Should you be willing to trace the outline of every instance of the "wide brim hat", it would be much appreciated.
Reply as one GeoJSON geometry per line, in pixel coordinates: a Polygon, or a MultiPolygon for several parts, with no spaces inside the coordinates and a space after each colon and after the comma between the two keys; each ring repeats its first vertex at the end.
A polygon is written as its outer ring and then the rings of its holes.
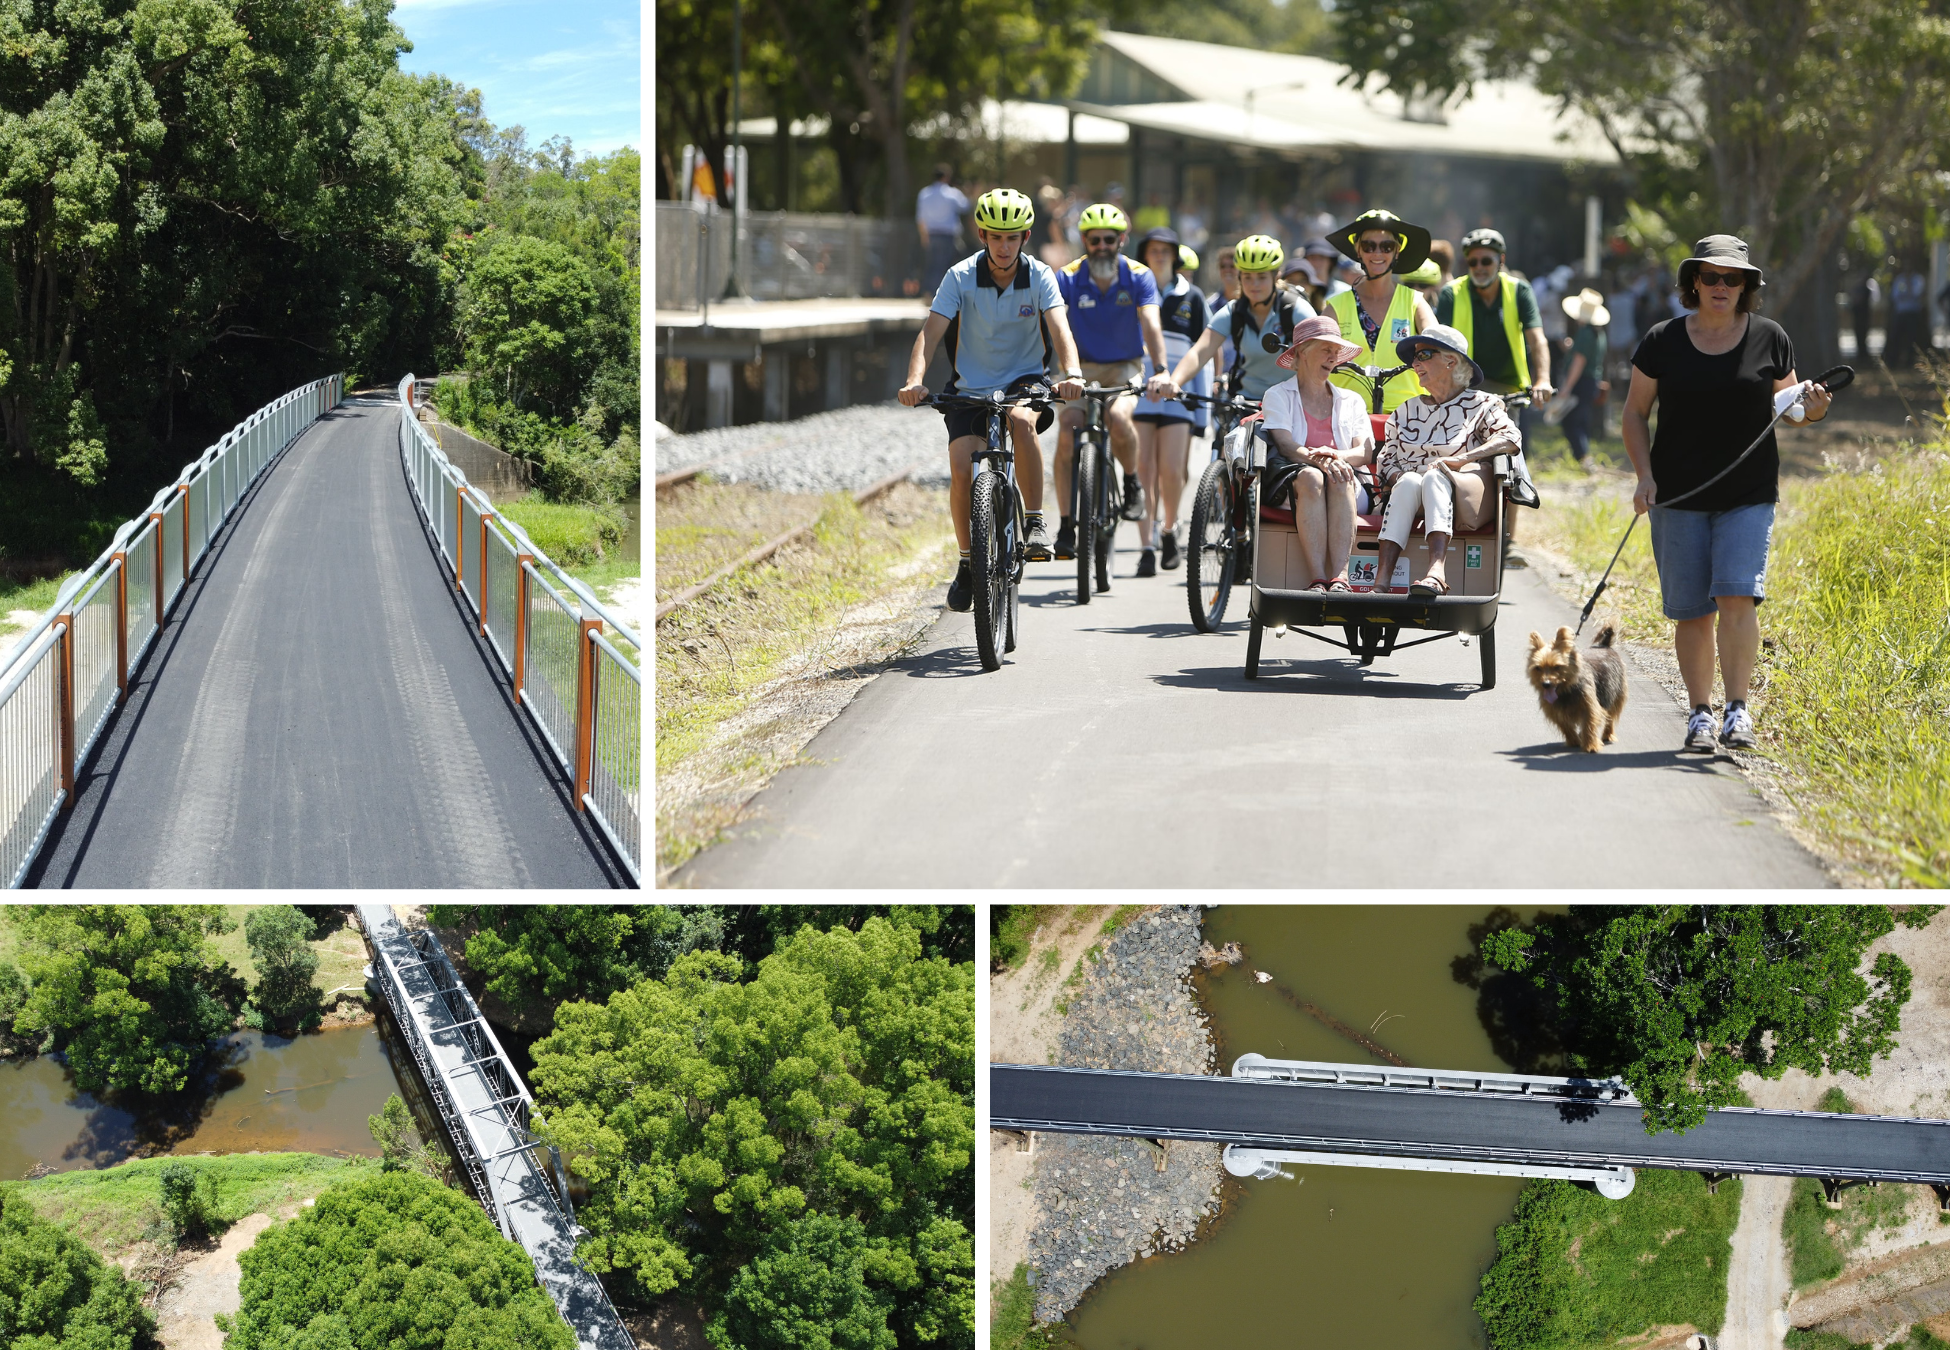
{"type": "Polygon", "coordinates": [[[1290,345],[1277,357],[1277,363],[1282,369],[1292,370],[1296,368],[1298,348],[1311,341],[1330,341],[1342,349],[1337,365],[1360,355],[1360,349],[1344,337],[1337,318],[1329,314],[1315,316],[1298,324],[1293,331],[1290,345]]]}
{"type": "Polygon", "coordinates": [[[1162,242],[1172,245],[1175,262],[1174,268],[1182,264],[1177,263],[1179,246],[1182,242],[1173,230],[1163,227],[1158,227],[1149,230],[1136,240],[1133,250],[1133,255],[1139,262],[1148,264],[1146,260],[1149,243],[1162,242]]]}
{"type": "Polygon", "coordinates": [[[1702,265],[1710,263],[1722,267],[1738,268],[1752,275],[1756,290],[1766,285],[1760,268],[1752,263],[1748,244],[1744,240],[1729,234],[1715,234],[1699,239],[1694,246],[1694,255],[1681,262],[1678,272],[1678,285],[1683,291],[1693,286],[1693,279],[1702,265]]]}
{"type": "Polygon", "coordinates": [[[1338,252],[1360,265],[1358,238],[1365,230],[1384,230],[1394,233],[1401,243],[1390,271],[1400,274],[1411,272],[1427,260],[1432,240],[1431,233],[1427,228],[1409,223],[1384,210],[1376,209],[1369,211],[1331,234],[1329,240],[1338,252]]]}
{"type": "Polygon", "coordinates": [[[1603,297],[1597,290],[1586,287],[1576,295],[1563,297],[1561,306],[1566,315],[1575,322],[1601,327],[1609,324],[1611,316],[1603,301],[1603,297]]]}
{"type": "Polygon", "coordinates": [[[1322,284],[1321,279],[1310,262],[1302,255],[1290,254],[1281,269],[1279,274],[1283,279],[1297,274],[1303,276],[1308,286],[1315,286],[1322,284]]]}
{"type": "Polygon", "coordinates": [[[1468,341],[1459,330],[1447,325],[1437,324],[1419,334],[1397,340],[1394,345],[1398,358],[1405,362],[1411,362],[1415,351],[1425,348],[1451,352],[1461,356],[1473,372],[1472,387],[1483,383],[1485,376],[1480,365],[1470,356],[1468,341]]]}

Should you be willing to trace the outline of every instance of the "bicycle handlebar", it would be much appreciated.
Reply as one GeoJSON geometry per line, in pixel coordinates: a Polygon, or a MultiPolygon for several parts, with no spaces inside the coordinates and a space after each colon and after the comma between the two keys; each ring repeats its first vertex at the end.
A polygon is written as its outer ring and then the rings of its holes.
{"type": "Polygon", "coordinates": [[[1046,387],[1036,386],[1037,392],[1027,392],[1005,397],[999,392],[985,398],[959,394],[932,394],[912,406],[919,407],[938,407],[956,404],[984,407],[1010,407],[1024,405],[1041,408],[1055,401],[1051,392],[1046,387]]]}
{"type": "Polygon", "coordinates": [[[1192,405],[1205,404],[1215,408],[1224,407],[1258,410],[1261,402],[1241,396],[1223,397],[1215,395],[1203,395],[1181,390],[1172,401],[1181,401],[1192,405]]]}
{"type": "Polygon", "coordinates": [[[1133,381],[1122,385],[1106,387],[1092,384],[1083,386],[1083,397],[1088,398],[1101,398],[1118,397],[1128,393],[1141,393],[1144,387],[1142,383],[1133,381]]]}

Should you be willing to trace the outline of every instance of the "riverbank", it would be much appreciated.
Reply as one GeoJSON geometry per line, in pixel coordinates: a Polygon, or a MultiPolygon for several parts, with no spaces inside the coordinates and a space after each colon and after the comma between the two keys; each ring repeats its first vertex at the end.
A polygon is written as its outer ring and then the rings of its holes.
{"type": "MultiPolygon", "coordinates": [[[[991,1297],[997,1309],[1019,1319],[1023,1288],[1034,1289],[1033,1320],[1044,1325],[1061,1321],[1099,1278],[1115,1268],[1186,1247],[1218,1212],[1223,1174],[1218,1145],[1037,1134],[1025,1153],[1009,1136],[991,1135],[991,1297]]],[[[1099,919],[1096,912],[1052,910],[1027,945],[1023,963],[991,980],[992,1058],[1085,1067],[1209,1075],[1214,1069],[1212,1038],[1188,978],[1200,951],[1200,921],[1197,907],[1124,908],[1099,919]]]]}

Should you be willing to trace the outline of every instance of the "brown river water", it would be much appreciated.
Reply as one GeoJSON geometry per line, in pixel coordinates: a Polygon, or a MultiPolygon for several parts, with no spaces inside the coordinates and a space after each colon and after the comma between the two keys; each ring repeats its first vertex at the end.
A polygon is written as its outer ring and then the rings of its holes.
{"type": "MultiPolygon", "coordinates": [[[[1070,1316],[1071,1335],[1084,1350],[1237,1350],[1241,1347],[1401,1346],[1425,1350],[1475,1350],[1486,1342],[1471,1303],[1495,1253],[1494,1228],[1509,1220],[1522,1180],[1288,1164],[1303,1180],[1226,1181],[1225,1209],[1202,1239],[1183,1251],[1125,1266],[1105,1277],[1070,1316]]],[[[1223,906],[1207,912],[1203,933],[1216,946],[1241,942],[1245,961],[1199,980],[1218,1040],[1220,1072],[1248,1050],[1274,1058],[1377,1064],[1385,1062],[1324,1021],[1329,1017],[1414,1066],[1508,1072],[1478,1017],[1477,992],[1457,981],[1454,963],[1473,949],[1467,930],[1487,915],[1489,906],[1223,906]],[[1272,982],[1255,981],[1254,969],[1272,974],[1272,982]]]]}
{"type": "Polygon", "coordinates": [[[56,1171],[110,1167],[134,1157],[168,1154],[295,1151],[377,1155],[366,1121],[395,1091],[414,1099],[394,1067],[405,1063],[378,1023],[288,1038],[251,1031],[235,1032],[213,1052],[199,1081],[177,1099],[163,1101],[101,1100],[76,1090],[63,1064],[53,1056],[0,1061],[0,1180],[17,1179],[38,1165],[56,1171]]]}

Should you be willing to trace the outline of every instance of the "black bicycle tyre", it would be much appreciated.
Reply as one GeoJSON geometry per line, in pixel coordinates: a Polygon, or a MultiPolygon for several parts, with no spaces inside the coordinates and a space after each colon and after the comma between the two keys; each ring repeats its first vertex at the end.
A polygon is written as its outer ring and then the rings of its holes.
{"type": "Polygon", "coordinates": [[[1098,515],[1094,544],[1097,592],[1105,592],[1111,588],[1110,564],[1114,553],[1114,542],[1121,519],[1121,498],[1116,483],[1116,466],[1101,446],[1098,455],[1096,508],[1098,515]]]}
{"type": "Polygon", "coordinates": [[[1019,629],[1019,591],[1021,578],[1024,568],[1022,558],[1024,547],[1025,518],[1022,512],[1019,493],[1012,488],[1009,492],[1009,517],[1014,523],[1009,554],[1005,639],[1004,652],[1012,653],[1018,645],[1019,629]]]}
{"type": "Polygon", "coordinates": [[[1194,500],[1185,558],[1188,605],[1193,625],[1201,633],[1214,633],[1222,623],[1233,581],[1233,550],[1223,542],[1231,511],[1231,478],[1223,461],[1214,460],[1203,473],[1194,500]],[[1204,592],[1209,588],[1212,593],[1209,599],[1204,592]]]}
{"type": "Polygon", "coordinates": [[[1481,633],[1478,638],[1480,649],[1481,671],[1480,689],[1487,691],[1495,688],[1496,680],[1496,654],[1494,624],[1481,633]]]}
{"type": "Polygon", "coordinates": [[[975,478],[972,488],[970,531],[974,622],[978,656],[984,670],[998,670],[1003,660],[1008,578],[1008,560],[997,508],[1003,496],[1000,475],[986,469],[975,478]]]}
{"type": "Polygon", "coordinates": [[[1250,622],[1244,673],[1247,680],[1257,679],[1264,631],[1264,626],[1258,616],[1253,615],[1250,622]]]}
{"type": "Polygon", "coordinates": [[[1095,550],[1096,510],[1094,505],[1097,487],[1096,450],[1086,431],[1077,437],[1073,447],[1075,547],[1074,561],[1076,565],[1077,603],[1083,606],[1091,602],[1091,573],[1095,550]]]}

